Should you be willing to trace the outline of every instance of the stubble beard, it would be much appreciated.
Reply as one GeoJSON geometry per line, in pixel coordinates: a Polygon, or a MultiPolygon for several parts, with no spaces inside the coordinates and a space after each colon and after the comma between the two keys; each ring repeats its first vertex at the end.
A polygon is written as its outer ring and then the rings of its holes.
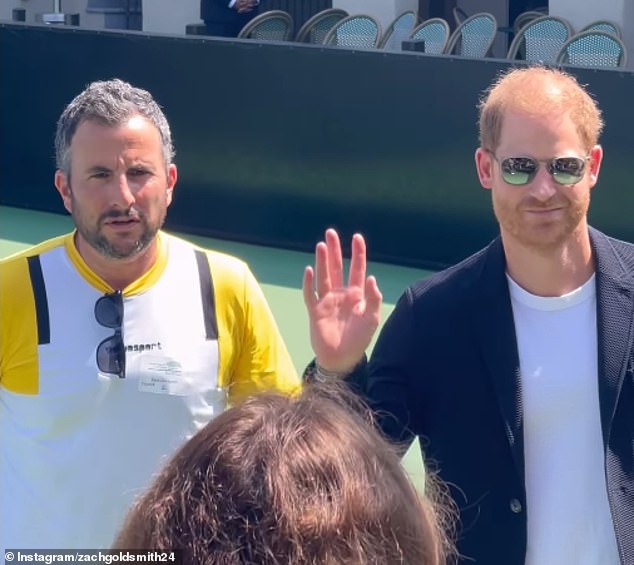
{"type": "Polygon", "coordinates": [[[72,217],[77,230],[86,243],[103,256],[110,259],[127,259],[138,255],[150,245],[163,225],[166,217],[166,210],[163,210],[157,222],[150,224],[143,213],[133,208],[123,211],[110,210],[102,214],[98,219],[95,228],[91,228],[84,218],[75,200],[73,204],[72,217]],[[142,231],[140,237],[132,243],[118,244],[108,239],[101,230],[106,219],[133,217],[138,218],[142,231]]]}
{"type": "Polygon", "coordinates": [[[543,253],[552,251],[561,248],[567,242],[577,229],[587,214],[589,207],[589,196],[586,200],[574,203],[567,201],[566,215],[561,223],[545,227],[543,232],[539,232],[539,226],[529,226],[521,211],[517,207],[511,208],[494,204],[495,215],[502,229],[522,246],[543,253]]]}

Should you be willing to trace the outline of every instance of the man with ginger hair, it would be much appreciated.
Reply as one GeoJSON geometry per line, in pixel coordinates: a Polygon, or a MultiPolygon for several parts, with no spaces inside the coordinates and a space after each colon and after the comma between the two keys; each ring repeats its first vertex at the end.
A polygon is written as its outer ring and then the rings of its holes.
{"type": "Polygon", "coordinates": [[[560,70],[529,66],[504,73],[487,91],[480,104],[480,146],[474,154],[480,185],[490,191],[501,234],[487,247],[454,266],[408,287],[382,330],[368,363],[363,355],[378,324],[381,295],[374,278],[365,276],[365,244],[360,234],[353,237],[349,285],[343,284],[340,241],[332,229],[316,247],[316,270],[307,266],[303,284],[316,360],[305,376],[320,379],[343,375],[360,390],[379,414],[381,426],[391,439],[408,442],[419,435],[427,462],[449,486],[460,511],[458,548],[465,563],[492,565],[626,565],[634,562],[634,245],[608,237],[587,224],[590,194],[598,180],[603,153],[598,141],[604,123],[596,103],[575,78],[560,70]]]}

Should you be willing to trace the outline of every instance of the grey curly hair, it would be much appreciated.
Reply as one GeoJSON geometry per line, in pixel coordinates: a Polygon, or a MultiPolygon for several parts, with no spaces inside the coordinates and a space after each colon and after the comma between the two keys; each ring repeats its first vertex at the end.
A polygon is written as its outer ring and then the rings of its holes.
{"type": "Polygon", "coordinates": [[[110,126],[120,125],[133,115],[141,115],[152,123],[159,131],[163,147],[163,154],[166,170],[173,161],[174,151],[169,124],[162,110],[149,92],[119,79],[112,79],[105,81],[96,81],[91,83],[68,104],[58,120],[55,138],[56,166],[69,177],[70,173],[70,147],[74,134],[81,123],[87,120],[94,120],[110,126]]]}

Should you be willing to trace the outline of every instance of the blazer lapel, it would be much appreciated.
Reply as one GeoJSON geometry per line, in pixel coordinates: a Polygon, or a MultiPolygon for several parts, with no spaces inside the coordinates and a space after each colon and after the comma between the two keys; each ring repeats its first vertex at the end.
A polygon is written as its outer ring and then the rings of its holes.
{"type": "Polygon", "coordinates": [[[632,362],[631,355],[634,336],[633,326],[634,322],[634,282],[631,276],[624,268],[621,260],[607,236],[591,228],[590,234],[596,260],[597,316],[598,349],[599,398],[604,445],[607,445],[608,436],[625,374],[632,362]]]}
{"type": "Polygon", "coordinates": [[[489,375],[496,394],[506,434],[519,477],[524,483],[524,451],[521,385],[515,329],[509,291],[505,271],[505,260],[501,240],[498,238],[490,244],[485,253],[479,280],[477,286],[480,290],[479,300],[475,304],[472,318],[475,330],[489,375]]]}

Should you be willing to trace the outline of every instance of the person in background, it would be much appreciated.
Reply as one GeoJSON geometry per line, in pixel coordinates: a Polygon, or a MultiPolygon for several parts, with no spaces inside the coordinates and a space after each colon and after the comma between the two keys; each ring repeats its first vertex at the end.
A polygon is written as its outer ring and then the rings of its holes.
{"type": "Polygon", "coordinates": [[[201,8],[200,6],[201,18],[206,26],[206,32],[208,35],[225,37],[237,37],[242,28],[258,14],[260,0],[201,0],[201,8]]]}
{"type": "Polygon", "coordinates": [[[401,465],[397,452],[370,423],[365,407],[341,387],[314,384],[295,397],[263,392],[222,413],[179,449],[131,509],[114,544],[114,550],[156,549],[177,551],[183,565],[211,564],[306,565],[442,565],[452,555],[450,537],[451,509],[442,503],[442,488],[428,475],[425,496],[419,496],[401,465]]]}
{"type": "Polygon", "coordinates": [[[293,364],[259,285],[244,261],[216,252],[204,250],[161,230],[178,180],[169,124],[151,94],[119,79],[92,83],[65,108],[57,124],[55,185],[77,228],[71,233],[45,242],[0,262],[0,548],[107,548],[134,496],[144,488],[162,461],[230,403],[256,392],[271,390],[292,393],[299,385],[293,364]]]}
{"type": "Polygon", "coordinates": [[[493,83],[480,102],[480,145],[474,156],[480,183],[490,193],[501,234],[490,245],[457,265],[415,283],[405,291],[382,329],[368,364],[363,355],[377,326],[381,296],[375,280],[365,274],[365,245],[360,234],[353,237],[351,270],[348,285],[344,285],[340,241],[333,229],[316,248],[316,271],[307,266],[303,285],[316,361],[305,374],[308,379],[347,378],[379,413],[381,427],[391,439],[406,442],[419,435],[427,462],[450,487],[460,513],[457,547],[464,563],[491,565],[631,565],[634,555],[634,245],[610,237],[587,225],[590,197],[599,177],[604,152],[598,140],[604,124],[598,105],[573,76],[557,69],[536,66],[510,69],[493,83]]]}

